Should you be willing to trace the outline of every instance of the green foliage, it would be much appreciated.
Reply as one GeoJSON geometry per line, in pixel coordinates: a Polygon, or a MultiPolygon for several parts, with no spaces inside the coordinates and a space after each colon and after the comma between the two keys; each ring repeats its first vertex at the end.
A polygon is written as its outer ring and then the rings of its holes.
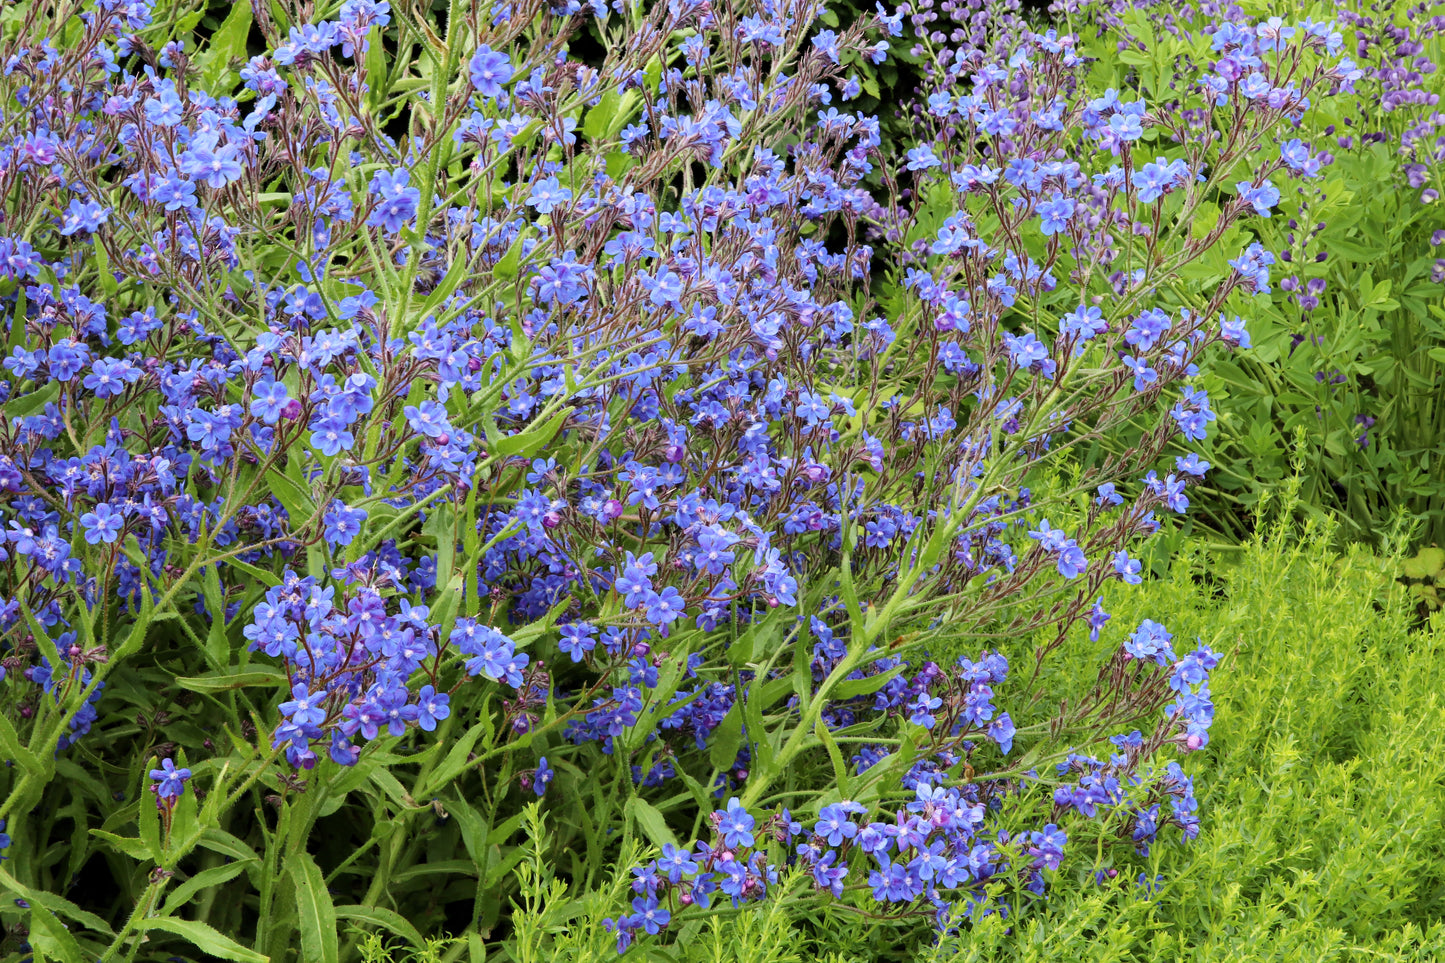
{"type": "MultiPolygon", "coordinates": [[[[1445,468],[1438,449],[1445,427],[1445,313],[1433,234],[1440,225],[1438,207],[1407,181],[1404,164],[1422,160],[1437,188],[1440,164],[1423,147],[1403,148],[1422,116],[1409,109],[1379,110],[1380,85],[1371,77],[1358,82],[1358,93],[1319,98],[1294,136],[1334,157],[1317,178],[1284,195],[1271,218],[1249,221],[1252,237],[1275,256],[1269,294],[1233,293],[1226,309],[1247,319],[1254,350],[1202,358],[1200,383],[1209,393],[1220,418],[1200,452],[1213,464],[1207,487],[1198,488],[1193,523],[1236,540],[1248,536],[1257,503],[1270,488],[1289,476],[1299,434],[1304,438],[1303,507],[1319,517],[1338,517],[1345,537],[1373,543],[1400,515],[1417,521],[1420,541],[1445,543],[1445,468]],[[1325,285],[1322,291],[1306,292],[1310,282],[1325,285]],[[1365,133],[1378,134],[1383,142],[1366,142],[1365,133]]],[[[1084,31],[1084,48],[1096,62],[1097,86],[1138,87],[1153,100],[1172,100],[1172,66],[1182,58],[1209,60],[1209,37],[1199,29],[1209,18],[1188,14],[1192,39],[1160,29],[1157,8],[1128,9],[1107,32],[1084,31]],[[1136,38],[1139,48],[1117,52],[1120,35],[1136,38]]],[[[1309,15],[1328,21],[1347,9],[1369,15],[1369,28],[1338,21],[1347,51],[1382,30],[1380,7],[1348,1],[1314,5],[1309,15]]],[[[1224,282],[1231,269],[1223,258],[1193,265],[1195,294],[1224,282]]],[[[1411,27],[1422,60],[1439,63],[1445,54],[1443,38],[1411,27]]],[[[1445,76],[1431,71],[1417,85],[1422,93],[1445,94],[1445,76]]],[[[1404,4],[1384,11],[1401,28],[1411,24],[1404,4]]],[[[1106,443],[1109,451],[1123,451],[1133,440],[1123,436],[1106,443]]],[[[1212,224],[1203,210],[1194,234],[1201,237],[1212,224]]],[[[1276,10],[1263,3],[1245,6],[1262,15],[1276,10]]],[[[1379,53],[1372,52],[1361,66],[1371,67],[1379,53]]],[[[1149,145],[1164,155],[1171,144],[1149,145]]],[[[1226,183],[1250,175],[1242,168],[1226,183]]]]}
{"type": "MultiPolygon", "coordinates": [[[[1048,961],[1288,961],[1330,963],[1361,958],[1408,961],[1442,958],[1445,941],[1445,775],[1438,764],[1445,750],[1445,618],[1419,628],[1406,590],[1392,576],[1398,565],[1357,545],[1340,554],[1330,550],[1339,533],[1329,525],[1282,521],[1226,563],[1191,542],[1167,578],[1105,599],[1123,625],[1162,614],[1182,635],[1226,640],[1231,657],[1215,674],[1220,720],[1209,748],[1200,753],[1202,834],[1192,845],[1170,844],[1113,863],[1118,876],[1102,886],[1093,881],[1094,854],[1072,848],[1051,899],[1012,921],[989,916],[911,957],[912,963],[1044,963],[1048,961]],[[1140,873],[1163,880],[1151,898],[1136,883],[1140,873]]],[[[740,911],[726,910],[697,923],[672,948],[649,948],[649,959],[775,963],[792,960],[909,959],[907,939],[838,903],[804,911],[801,904],[772,900],[740,911]]],[[[513,960],[603,963],[617,957],[600,921],[629,895],[625,873],[614,874],[609,885],[584,889],[558,878],[535,843],[518,869],[521,895],[513,960]]],[[[547,830],[535,805],[527,813],[527,837],[539,840],[547,830]]],[[[400,953],[367,959],[410,960],[400,953]]]]}
{"type": "Polygon", "coordinates": [[[1216,467],[1215,485],[1239,499],[1240,510],[1215,510],[1218,525],[1238,532],[1239,512],[1252,508],[1263,483],[1283,478],[1291,434],[1301,430],[1307,439],[1308,481],[1304,496],[1311,506],[1338,514],[1349,537],[1370,540],[1400,512],[1423,521],[1422,535],[1438,541],[1445,532],[1445,481],[1440,472],[1438,440],[1445,427],[1445,407],[1438,393],[1445,347],[1445,326],[1437,303],[1444,288],[1432,279],[1431,231],[1439,219],[1402,183],[1386,145],[1376,144],[1365,150],[1339,151],[1317,195],[1286,198],[1280,215],[1259,225],[1261,242],[1273,251],[1292,250],[1293,264],[1276,264],[1275,274],[1326,282],[1318,307],[1307,313],[1282,289],[1252,298],[1252,325],[1260,349],[1251,357],[1238,356],[1206,363],[1206,383],[1221,408],[1219,430],[1204,449],[1216,467]],[[1304,242],[1312,226],[1325,225],[1307,246],[1304,242]],[[1317,251],[1329,255],[1324,263],[1314,262],[1317,251]]]}
{"type": "Polygon", "coordinates": [[[1445,586],[1445,550],[1434,545],[1420,550],[1415,556],[1402,562],[1400,568],[1401,579],[1407,585],[1409,593],[1428,612],[1441,608],[1441,591],[1445,586]]]}

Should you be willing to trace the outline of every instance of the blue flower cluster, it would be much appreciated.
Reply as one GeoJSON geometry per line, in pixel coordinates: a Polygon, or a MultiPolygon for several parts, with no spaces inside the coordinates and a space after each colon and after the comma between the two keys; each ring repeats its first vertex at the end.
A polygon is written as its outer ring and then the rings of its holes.
{"type": "MultiPolygon", "coordinates": [[[[1112,669],[1134,668],[1129,693],[1161,688],[1179,695],[1147,738],[1138,730],[1109,739],[1116,750],[1104,761],[1071,751],[1058,763],[1051,821],[1037,830],[1015,833],[991,827],[1007,797],[1030,794],[1039,781],[1033,772],[1009,779],[954,781],[949,775],[975,748],[970,741],[954,739],[959,752],[938,747],[911,767],[902,782],[913,794],[902,808],[868,821],[869,807],[847,800],[820,806],[810,828],[784,808],[761,821],[734,798],[711,816],[712,842],[698,841],[691,850],[664,843],[659,857],[634,869],[632,912],[606,921],[623,953],[640,934],[656,935],[668,927],[676,912],[726,899],[734,906],[766,897],[778,884],[780,871],[793,865],[805,869],[814,891],[837,899],[854,890],[895,909],[930,913],[944,930],[980,913],[1011,912],[1006,888],[994,885],[1007,879],[1020,892],[1042,897],[1047,887],[1047,872],[1059,869],[1069,834],[1057,824],[1072,815],[1101,823],[1145,856],[1162,829],[1173,826],[1188,840],[1199,833],[1193,783],[1176,760],[1154,770],[1146,762],[1167,741],[1191,751],[1203,747],[1214,714],[1206,682],[1219,657],[1206,646],[1175,660],[1167,630],[1147,619],[1116,654],[1112,669]],[[1170,671],[1149,670],[1145,662],[1170,671]]],[[[1015,733],[1007,712],[995,715],[993,686],[1004,682],[1008,664],[998,653],[985,653],[977,662],[962,657],[945,698],[928,694],[947,674],[931,662],[911,689],[920,692],[906,703],[911,724],[934,730],[943,716],[954,737],[983,733],[1007,755],[1015,733]]],[[[861,774],[878,762],[881,753],[866,750],[854,760],[861,774]]]]}

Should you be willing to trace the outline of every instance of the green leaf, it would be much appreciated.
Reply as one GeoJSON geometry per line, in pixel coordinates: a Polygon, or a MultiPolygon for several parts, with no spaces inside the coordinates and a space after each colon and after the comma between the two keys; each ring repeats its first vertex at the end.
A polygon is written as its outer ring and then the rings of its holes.
{"type": "MultiPolygon", "coordinates": [[[[154,795],[145,794],[137,802],[138,810],[139,836],[149,853],[151,861],[160,864],[163,855],[159,811],[154,795]]],[[[152,768],[157,767],[160,762],[153,756],[150,764],[152,768]]]]}
{"type": "Polygon", "coordinates": [[[1405,560],[1402,564],[1402,573],[1405,578],[1424,579],[1435,575],[1445,568],[1445,550],[1438,547],[1423,548],[1414,558],[1405,560]]]}
{"type": "Polygon", "coordinates": [[[192,32],[205,14],[204,6],[202,9],[193,11],[179,18],[175,24],[175,29],[178,34],[192,32]]]}
{"type": "Polygon", "coordinates": [[[486,852],[487,840],[489,828],[485,820],[468,804],[459,798],[454,798],[444,804],[447,811],[457,822],[464,847],[479,876],[484,870],[487,859],[486,852]]]}
{"type": "Polygon", "coordinates": [[[119,291],[119,285],[111,268],[104,244],[97,241],[90,246],[95,259],[98,275],[98,281],[103,291],[108,295],[113,297],[119,291]]]}
{"type": "Polygon", "coordinates": [[[437,549],[436,570],[438,584],[451,581],[455,573],[456,535],[457,522],[455,509],[452,504],[444,502],[432,506],[423,525],[423,534],[435,537],[437,549]]]}
{"type": "Polygon", "coordinates": [[[374,106],[380,104],[388,91],[388,60],[382,40],[382,32],[380,27],[372,27],[368,33],[368,46],[365,58],[366,81],[368,86],[367,97],[369,103],[374,106]]]}
{"type": "Polygon", "coordinates": [[[133,859],[144,861],[150,859],[151,853],[146,843],[141,839],[129,837],[123,837],[107,831],[92,828],[89,831],[90,835],[102,840],[112,847],[133,859]]]}
{"type": "Polygon", "coordinates": [[[425,947],[426,941],[415,927],[397,912],[381,907],[370,907],[358,905],[345,905],[334,908],[338,918],[349,919],[384,928],[408,941],[412,949],[419,950],[425,947]]]}
{"type": "Polygon", "coordinates": [[[232,59],[246,59],[248,37],[254,20],[250,2],[235,2],[226,18],[211,36],[206,53],[208,60],[203,69],[206,89],[213,89],[229,70],[229,64],[232,59]]]}
{"type": "Polygon", "coordinates": [[[24,393],[0,407],[8,419],[15,419],[30,416],[40,411],[59,396],[60,382],[51,381],[36,390],[24,393]]]}
{"type": "Polygon", "coordinates": [[[43,777],[45,771],[38,758],[21,742],[17,733],[7,715],[0,713],[0,754],[12,760],[26,772],[43,777]]]}
{"type": "Polygon", "coordinates": [[[383,791],[399,808],[412,809],[416,808],[415,802],[397,778],[388,768],[377,768],[370,775],[370,781],[383,791]]]}
{"type": "Polygon", "coordinates": [[[256,860],[260,858],[250,846],[236,836],[215,828],[209,828],[204,830],[198,840],[198,844],[214,852],[225,855],[237,860],[256,860]]]}
{"type": "Polygon", "coordinates": [[[246,860],[228,863],[205,870],[187,880],[171,892],[162,909],[162,915],[170,915],[183,907],[198,893],[205,889],[223,884],[239,875],[258,860],[246,860]]]}
{"type": "Polygon", "coordinates": [[[74,937],[50,910],[34,900],[29,900],[31,909],[29,938],[39,955],[69,963],[86,963],[87,957],[74,937]]]}
{"type": "Polygon", "coordinates": [[[490,739],[494,732],[494,723],[490,713],[484,705],[482,715],[482,721],[474,725],[454,744],[441,764],[432,772],[427,781],[427,789],[420,795],[425,799],[448,785],[464,770],[468,763],[468,758],[479,739],[485,736],[490,739]]]}
{"type": "Polygon", "coordinates": [[[833,692],[831,698],[842,700],[873,693],[880,689],[904,670],[901,665],[894,668],[863,679],[848,680],[838,683],[833,692]]]}
{"type": "Polygon", "coordinates": [[[588,111],[583,124],[583,131],[590,140],[598,140],[605,135],[620,104],[621,96],[614,90],[604,94],[597,105],[588,111]]]}
{"type": "Polygon", "coordinates": [[[309,853],[301,851],[286,859],[286,868],[295,885],[301,931],[301,959],[309,963],[338,963],[339,953],[337,935],[336,912],[319,867],[309,853]]]}
{"type": "Polygon", "coordinates": [[[219,571],[217,565],[206,565],[202,570],[202,590],[209,618],[209,629],[205,644],[205,653],[214,667],[226,665],[229,654],[229,645],[226,632],[224,589],[220,581],[219,571]]]}
{"type": "Polygon", "coordinates": [[[646,837],[656,845],[660,847],[666,844],[677,846],[677,839],[668,826],[662,813],[644,799],[635,796],[628,799],[624,811],[632,819],[636,821],[646,837]]]}
{"type": "Polygon", "coordinates": [[[201,922],[169,918],[142,919],[137,925],[140,930],[161,930],[183,938],[208,955],[242,963],[269,963],[269,958],[229,938],[207,924],[201,922]]]}
{"type": "Polygon", "coordinates": [[[561,411],[543,425],[522,432],[498,438],[493,447],[495,453],[502,456],[518,455],[529,458],[541,451],[552,439],[569,414],[567,411],[561,411]]]}
{"type": "Polygon", "coordinates": [[[280,669],[260,666],[250,666],[243,669],[231,669],[193,677],[180,677],[175,680],[176,684],[190,691],[202,693],[213,693],[249,687],[265,686],[274,687],[284,684],[287,680],[285,675],[280,669]]]}
{"type": "Polygon", "coordinates": [[[731,766],[735,760],[742,741],[742,711],[740,702],[734,702],[722,721],[713,732],[709,758],[714,769],[723,770],[731,766]]]}
{"type": "Polygon", "coordinates": [[[820,718],[815,726],[815,734],[824,746],[829,756],[835,771],[835,779],[836,787],[842,798],[846,799],[850,797],[850,776],[844,759],[838,746],[826,724],[820,718]]]}
{"type": "Polygon", "coordinates": [[[508,249],[494,267],[492,272],[495,277],[507,279],[514,279],[517,275],[521,257],[521,247],[523,238],[518,238],[508,249]]]}
{"type": "Polygon", "coordinates": [[[418,878],[425,878],[430,885],[437,877],[449,875],[481,876],[477,863],[470,859],[454,859],[456,860],[427,861],[416,864],[408,869],[396,873],[392,880],[399,886],[418,878]]]}
{"type": "Polygon", "coordinates": [[[418,312],[418,317],[423,319],[432,314],[456,291],[463,279],[471,273],[469,257],[457,256],[439,285],[425,299],[418,312]]]}

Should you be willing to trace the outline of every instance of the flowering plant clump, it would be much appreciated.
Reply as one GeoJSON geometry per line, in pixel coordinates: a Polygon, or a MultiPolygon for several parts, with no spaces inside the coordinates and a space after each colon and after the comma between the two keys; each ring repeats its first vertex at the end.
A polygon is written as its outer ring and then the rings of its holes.
{"type": "Polygon", "coordinates": [[[1093,86],[1074,34],[1008,21],[948,56],[887,9],[841,24],[819,2],[451,5],[436,23],[365,0],[293,15],[236,5],[196,47],[144,3],[34,4],[4,50],[0,290],[9,318],[0,467],[5,529],[0,605],[7,710],[0,731],[16,893],[57,883],[42,798],[71,791],[99,807],[105,858],[151,867],[141,898],[111,920],[30,898],[30,936],[61,955],[130,953],[140,939],[186,939],[211,954],[337,954],[337,914],[407,935],[421,925],[491,931],[504,913],[523,798],[553,799],[581,877],[615,858],[614,829],[668,847],[639,871],[634,912],[613,921],[620,949],[719,891],[735,905],[768,894],[780,858],[802,863],[819,891],[934,914],[944,927],[1010,902],[996,880],[1042,896],[1071,835],[1095,833],[1144,851],[1166,826],[1197,833],[1191,778],[1160,753],[1203,749],[1213,716],[1208,645],[1176,659],[1168,630],[1150,620],[1104,654],[1096,685],[1051,716],[1038,714],[1051,653],[1105,631],[1101,586],[1142,579],[1141,547],[1211,468],[1194,453],[1161,460],[1170,441],[1202,442],[1215,415],[1196,368],[1206,353],[1251,345],[1231,299],[1268,289],[1272,255],[1233,228],[1272,214],[1287,178],[1313,176],[1322,162],[1289,126],[1355,72],[1332,25],[1230,22],[1176,103],[1093,86]],[[909,145],[885,155],[878,118],[848,111],[862,62],[882,63],[896,42],[928,66],[909,145]],[[401,917],[421,847],[468,886],[401,917]],[[1095,442],[1144,417],[1154,425],[1128,452],[1100,459],[1095,442]],[[1192,295],[1179,282],[1202,259],[1228,265],[1219,283],[1192,295]],[[179,912],[199,890],[225,886],[255,898],[205,902],[205,919],[179,912]],[[1038,826],[1010,832],[996,814],[1037,800],[1038,826]],[[161,898],[178,872],[188,897],[161,898]],[[148,771],[157,805],[136,797],[148,771]]]}
{"type": "MultiPolygon", "coordinates": [[[[767,896],[779,883],[779,865],[769,861],[769,848],[784,854],[788,864],[804,867],[812,890],[842,899],[847,892],[866,893],[877,903],[928,910],[944,930],[979,912],[1010,912],[1013,893],[1043,896],[1046,886],[1045,870],[1058,870],[1069,835],[1054,822],[1021,834],[1000,829],[988,834],[989,818],[1012,795],[1029,793],[1040,779],[1037,773],[950,785],[949,773],[977,747],[963,735],[987,739],[1008,755],[1016,730],[1007,712],[995,714],[993,687],[1005,681],[1007,661],[996,653],[986,653],[976,662],[961,656],[953,690],[933,695],[946,673],[930,662],[909,689],[908,722],[934,732],[927,755],[904,775],[900,785],[914,794],[901,810],[880,813],[882,820],[862,821],[870,808],[850,799],[822,805],[810,830],[785,808],[760,822],[734,797],[710,816],[713,842],[698,841],[693,852],[664,842],[660,858],[635,869],[633,913],[605,921],[624,952],[639,934],[656,934],[668,925],[675,911],[728,898],[733,906],[767,896]]],[[[1193,751],[1206,745],[1213,712],[1206,679],[1220,656],[1205,646],[1176,660],[1163,627],[1146,619],[1111,661],[1107,691],[1146,701],[1148,689],[1167,687],[1179,696],[1147,739],[1137,730],[1109,738],[1115,749],[1106,762],[1071,751],[1057,764],[1051,816],[1057,820],[1069,815],[1116,824],[1104,832],[1128,840],[1145,856],[1162,827],[1176,826],[1188,840],[1199,833],[1193,784],[1176,760],[1157,771],[1141,764],[1168,741],[1193,751]],[[1149,662],[1170,668],[1168,673],[1144,667],[1149,662]]],[[[853,760],[856,775],[865,775],[884,753],[866,745],[853,760]]],[[[1101,708],[1095,704],[1083,707],[1082,716],[1101,708]]]]}

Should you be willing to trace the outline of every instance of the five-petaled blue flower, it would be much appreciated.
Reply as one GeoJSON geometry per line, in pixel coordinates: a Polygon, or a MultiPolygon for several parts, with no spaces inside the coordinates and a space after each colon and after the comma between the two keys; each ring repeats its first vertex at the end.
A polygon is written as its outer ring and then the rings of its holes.
{"type": "Polygon", "coordinates": [[[155,782],[153,788],[159,805],[164,805],[166,801],[177,799],[184,790],[185,784],[192,776],[190,768],[177,768],[173,760],[168,757],[161,761],[159,769],[149,770],[149,778],[155,782]]]}

